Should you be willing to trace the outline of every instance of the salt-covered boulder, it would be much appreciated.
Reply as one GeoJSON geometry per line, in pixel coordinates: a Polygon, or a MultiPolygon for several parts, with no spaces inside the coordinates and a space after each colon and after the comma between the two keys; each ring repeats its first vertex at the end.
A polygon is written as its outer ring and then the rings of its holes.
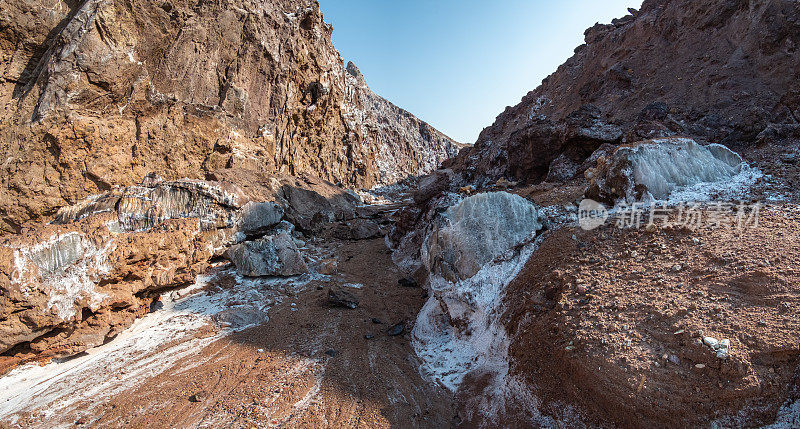
{"type": "Polygon", "coordinates": [[[724,146],[716,144],[702,145],[691,139],[681,138],[668,138],[641,142],[633,145],[620,147],[609,156],[599,156],[596,167],[587,171],[586,176],[590,183],[585,194],[587,198],[612,204],[621,199],[632,201],[641,200],[648,197],[656,199],[666,199],[674,190],[702,183],[712,183],[728,180],[740,172],[744,164],[740,156],[724,146]]]}
{"type": "Polygon", "coordinates": [[[519,196],[505,192],[493,192],[472,196],[449,208],[443,215],[438,226],[434,227],[423,242],[422,260],[428,270],[449,280],[454,281],[470,278],[474,275],[487,263],[529,238],[542,227],[536,206],[529,201],[519,196]]]}
{"type": "Polygon", "coordinates": [[[286,233],[282,233],[272,236],[267,236],[257,240],[246,242],[232,246],[225,252],[225,256],[234,263],[238,272],[242,275],[251,277],[270,276],[292,276],[307,273],[308,269],[302,256],[290,235],[286,233]]]}
{"type": "Polygon", "coordinates": [[[243,206],[239,215],[239,223],[238,228],[239,232],[248,236],[262,234],[280,222],[284,214],[284,208],[277,204],[272,202],[249,202],[243,206]]]}

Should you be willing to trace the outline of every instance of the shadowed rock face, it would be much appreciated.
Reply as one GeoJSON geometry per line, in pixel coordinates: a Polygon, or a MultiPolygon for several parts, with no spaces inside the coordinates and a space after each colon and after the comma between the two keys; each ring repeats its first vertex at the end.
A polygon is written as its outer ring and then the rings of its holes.
{"type": "MultiPolygon", "coordinates": [[[[641,9],[608,25],[596,25],[585,32],[585,44],[576,48],[575,54],[516,105],[508,108],[498,116],[494,124],[482,132],[474,148],[466,150],[451,163],[454,169],[494,180],[503,176],[526,183],[537,183],[545,179],[551,163],[562,155],[579,165],[603,143],[630,143],[655,138],[673,136],[691,137],[702,143],[751,144],[761,133],[784,134],[797,127],[800,110],[798,75],[800,32],[800,3],[780,0],[716,0],[701,2],[685,0],[646,0],[641,9]]],[[[566,164],[562,157],[554,169],[566,164]]],[[[554,174],[550,179],[563,179],[554,174]]]]}
{"type": "Polygon", "coordinates": [[[33,221],[51,217],[57,209],[118,186],[132,185],[152,171],[169,180],[184,178],[204,179],[204,172],[233,167],[272,173],[310,174],[349,186],[371,187],[429,171],[458,150],[452,141],[417,118],[371,92],[354,64],[346,69],[330,40],[331,27],[323,21],[317,3],[307,0],[213,2],[102,0],[65,1],[13,0],[5,3],[0,17],[0,137],[6,144],[0,148],[0,199],[7,202],[0,210],[0,230],[14,232],[33,221]]]}

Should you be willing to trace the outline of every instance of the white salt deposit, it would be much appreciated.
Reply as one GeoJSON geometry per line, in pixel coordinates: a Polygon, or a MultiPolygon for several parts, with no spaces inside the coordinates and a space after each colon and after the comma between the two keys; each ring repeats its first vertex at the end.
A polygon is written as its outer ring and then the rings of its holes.
{"type": "MultiPolygon", "coordinates": [[[[43,366],[28,364],[15,369],[0,378],[0,420],[13,423],[20,412],[40,412],[45,419],[78,406],[83,410],[88,411],[116,393],[135,387],[148,378],[155,376],[168,369],[183,357],[193,354],[210,343],[226,335],[266,321],[269,308],[284,298],[282,291],[298,291],[315,278],[310,275],[287,279],[266,278],[260,279],[247,279],[236,276],[235,286],[221,290],[195,292],[204,288],[212,277],[200,275],[194,285],[160,296],[163,307],[140,319],[110,342],[72,359],[52,362],[43,366]],[[210,323],[218,326],[213,335],[206,338],[195,338],[194,333],[210,323]]],[[[218,273],[235,276],[231,270],[218,273]]]]}
{"type": "Polygon", "coordinates": [[[739,173],[726,180],[714,182],[704,182],[676,189],[670,193],[666,200],[669,204],[676,204],[682,202],[736,201],[747,199],[755,183],[764,176],[762,172],[745,164],[742,164],[739,173]]]}
{"type": "Polygon", "coordinates": [[[50,239],[29,247],[22,247],[14,250],[14,263],[15,269],[12,275],[12,283],[17,284],[26,295],[31,292],[33,287],[40,287],[49,295],[48,308],[56,308],[56,313],[62,320],[67,321],[75,317],[78,307],[76,302],[85,300],[94,312],[98,309],[106,295],[97,291],[95,286],[98,277],[109,272],[110,268],[107,259],[109,253],[115,249],[116,241],[108,240],[100,250],[89,239],[77,232],[72,232],[54,236],[50,239]],[[29,279],[40,277],[42,281],[30,283],[29,279]]]}
{"type": "Polygon", "coordinates": [[[721,145],[713,145],[703,146],[690,139],[660,139],[630,148],[620,148],[616,155],[627,157],[631,162],[633,183],[645,185],[654,199],[666,199],[675,190],[703,183],[714,183],[729,180],[740,172],[744,165],[740,156],[721,145]]]}
{"type": "Polygon", "coordinates": [[[456,390],[468,372],[479,367],[485,368],[490,367],[501,373],[507,372],[508,366],[507,356],[508,340],[503,326],[497,322],[506,286],[516,276],[537,246],[532,243],[527,245],[517,254],[510,252],[495,262],[487,264],[474,277],[454,283],[435,275],[431,276],[431,295],[418,316],[412,334],[412,342],[418,355],[422,359],[421,372],[452,391],[456,390]],[[450,322],[459,319],[458,328],[450,322]]]}
{"type": "Polygon", "coordinates": [[[789,402],[782,407],[779,411],[775,423],[764,427],[763,429],[794,429],[800,427],[800,401],[796,401],[792,402],[789,402]]]}

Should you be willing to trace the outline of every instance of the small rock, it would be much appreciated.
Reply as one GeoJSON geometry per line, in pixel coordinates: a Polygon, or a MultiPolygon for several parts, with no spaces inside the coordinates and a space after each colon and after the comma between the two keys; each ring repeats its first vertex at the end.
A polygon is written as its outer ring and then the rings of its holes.
{"type": "Polygon", "coordinates": [[[372,318],[371,320],[373,324],[383,324],[383,323],[380,319],[376,318],[372,318]]]}
{"type": "Polygon", "coordinates": [[[586,294],[588,289],[587,288],[586,286],[581,284],[576,287],[576,292],[581,295],[585,295],[586,294]]]}
{"type": "Polygon", "coordinates": [[[331,304],[335,306],[353,309],[357,308],[359,303],[359,299],[349,292],[345,290],[338,286],[332,286],[329,290],[328,299],[331,304]]]}
{"type": "Polygon", "coordinates": [[[704,337],[703,339],[703,343],[710,347],[715,348],[719,344],[718,340],[712,337],[704,337]]]}
{"type": "Polygon", "coordinates": [[[397,280],[399,285],[403,287],[415,288],[419,286],[417,282],[412,278],[408,277],[397,280]]]}
{"type": "Polygon", "coordinates": [[[86,419],[85,417],[81,417],[75,421],[75,425],[78,426],[86,424],[86,419]]]}
{"type": "Polygon", "coordinates": [[[190,396],[189,399],[190,402],[201,402],[205,400],[208,396],[207,392],[205,391],[200,391],[190,396]]]}
{"type": "Polygon", "coordinates": [[[329,349],[324,352],[324,354],[331,357],[335,357],[338,353],[337,351],[333,349],[329,349]]]}
{"type": "Polygon", "coordinates": [[[471,185],[469,185],[459,188],[459,190],[460,192],[466,194],[466,195],[470,195],[475,192],[475,187],[471,185]]]}
{"type": "Polygon", "coordinates": [[[679,357],[673,354],[672,354],[670,355],[669,355],[667,360],[671,363],[675,365],[680,365],[680,361],[679,357]]]}
{"type": "Polygon", "coordinates": [[[679,272],[683,269],[682,265],[678,264],[674,264],[676,265],[673,265],[672,270],[675,272],[679,272]]]}
{"type": "Polygon", "coordinates": [[[370,340],[374,338],[374,334],[370,333],[368,333],[364,335],[364,338],[368,340],[370,340]]]}
{"type": "Polygon", "coordinates": [[[700,244],[700,240],[698,238],[694,237],[693,239],[692,237],[692,241],[695,245],[699,245],[700,244]]]}
{"type": "Polygon", "coordinates": [[[698,369],[703,369],[707,366],[704,364],[697,364],[694,366],[698,369]]]}
{"type": "Polygon", "coordinates": [[[402,335],[405,331],[405,325],[402,321],[390,327],[387,332],[389,336],[397,336],[402,335]]]}
{"type": "Polygon", "coordinates": [[[259,349],[258,348],[257,353],[262,354],[260,353],[264,353],[264,349],[259,349]]]}

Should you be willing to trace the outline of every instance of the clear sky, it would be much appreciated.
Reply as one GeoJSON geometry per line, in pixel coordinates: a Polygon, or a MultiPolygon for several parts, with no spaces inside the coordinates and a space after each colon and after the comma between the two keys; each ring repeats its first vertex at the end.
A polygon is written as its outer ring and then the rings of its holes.
{"type": "Polygon", "coordinates": [[[451,137],[463,143],[474,143],[480,131],[494,122],[495,117],[509,105],[516,105],[525,94],[539,85],[542,79],[551,73],[572,54],[574,48],[583,42],[583,31],[597,22],[605,23],[627,14],[627,7],[639,8],[642,0],[571,0],[555,1],[533,0],[319,0],[325,21],[333,25],[333,42],[345,61],[354,61],[374,91],[399,106],[406,109],[451,137]]]}

